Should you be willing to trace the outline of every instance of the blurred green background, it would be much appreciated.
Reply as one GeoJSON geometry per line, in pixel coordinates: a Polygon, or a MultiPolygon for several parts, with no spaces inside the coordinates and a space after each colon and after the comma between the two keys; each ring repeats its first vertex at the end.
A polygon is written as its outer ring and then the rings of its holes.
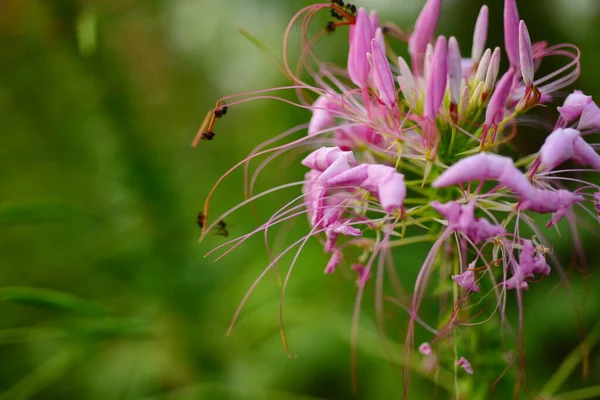
{"type": "MultiPolygon", "coordinates": [[[[0,159],[0,399],[371,399],[400,398],[401,374],[395,351],[383,349],[373,321],[373,295],[366,294],[358,347],[358,391],[351,392],[350,329],[356,288],[350,277],[322,275],[327,259],[316,241],[310,241],[292,275],[284,309],[288,341],[296,359],[288,359],[281,343],[278,314],[280,290],[275,274],[268,275],[254,293],[229,338],[225,331],[242,297],[269,260],[260,236],[217,263],[203,255],[225,239],[213,235],[199,245],[196,218],[206,195],[218,177],[264,140],[307,120],[309,113],[280,103],[261,101],[234,107],[215,128],[217,138],[194,149],[189,146],[207,110],[223,95],[287,84],[271,63],[236,30],[244,27],[279,56],[284,28],[297,9],[312,2],[301,0],[0,0],[0,120],[2,124],[0,159]]],[[[568,298],[554,275],[525,294],[526,318],[527,386],[535,395],[581,340],[568,298]]],[[[582,49],[582,73],[578,86],[600,100],[599,56],[600,2],[593,0],[520,0],[518,4],[534,41],[574,42],[582,49]]],[[[599,313],[597,235],[587,232],[583,236],[588,262],[586,273],[570,269],[571,283],[586,333],[591,331],[599,313]]],[[[473,25],[483,0],[445,0],[439,32],[458,37],[465,55],[469,53],[473,25]]],[[[421,6],[422,0],[365,0],[356,5],[377,9],[382,19],[410,29],[421,6]]],[[[213,212],[221,212],[243,200],[242,175],[237,172],[215,194],[213,212]]],[[[283,162],[263,172],[258,189],[302,179],[303,168],[283,162]]],[[[590,377],[583,379],[577,366],[556,393],[600,384],[600,352],[592,349],[590,377]]],[[[417,246],[400,254],[397,269],[409,288],[427,248],[417,246]]],[[[430,379],[413,373],[410,399],[450,398],[446,389],[435,389],[430,379]]],[[[262,220],[300,193],[296,187],[257,202],[255,211],[262,220]]],[[[345,31],[323,38],[319,54],[344,64],[345,31]]],[[[502,1],[490,0],[490,45],[502,44],[502,1]]],[[[249,208],[227,219],[232,237],[243,234],[258,224],[249,208]]],[[[480,377],[497,377],[503,369],[486,370],[485,349],[474,345],[467,353],[480,377]]],[[[402,339],[407,320],[400,310],[385,313],[390,338],[402,339]]],[[[508,377],[484,398],[511,398],[513,381],[508,377]]],[[[560,258],[569,266],[571,246],[568,235],[556,236],[560,258]]],[[[518,138],[521,146],[537,148],[541,132],[518,138]]],[[[302,217],[291,229],[290,239],[308,231],[302,217]]],[[[537,112],[548,118],[556,115],[553,106],[537,112]]]]}

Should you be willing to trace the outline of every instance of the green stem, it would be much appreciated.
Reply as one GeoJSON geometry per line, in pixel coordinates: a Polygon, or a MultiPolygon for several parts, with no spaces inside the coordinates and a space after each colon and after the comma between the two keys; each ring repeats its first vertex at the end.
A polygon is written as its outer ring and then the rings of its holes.
{"type": "Polygon", "coordinates": [[[551,396],[557,391],[573,372],[573,371],[582,360],[584,352],[589,352],[597,343],[600,339],[600,320],[594,327],[583,342],[573,350],[571,352],[565,359],[558,369],[544,386],[540,392],[544,395],[551,396]]]}
{"type": "Polygon", "coordinates": [[[573,391],[558,395],[557,397],[562,400],[579,400],[598,399],[600,396],[600,385],[599,385],[573,391]]]}

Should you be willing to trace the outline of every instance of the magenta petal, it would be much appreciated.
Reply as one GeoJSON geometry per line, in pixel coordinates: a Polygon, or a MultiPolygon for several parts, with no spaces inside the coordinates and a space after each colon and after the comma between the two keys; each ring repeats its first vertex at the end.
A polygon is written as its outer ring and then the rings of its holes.
{"type": "Polygon", "coordinates": [[[584,107],[578,124],[577,129],[581,131],[583,130],[592,129],[598,131],[600,130],[600,109],[595,102],[591,102],[584,107]]]}
{"type": "Polygon", "coordinates": [[[570,159],[574,159],[580,163],[592,166],[595,170],[600,171],[600,155],[597,154],[593,147],[582,138],[579,131],[570,128],[558,129],[550,134],[546,139],[540,150],[540,158],[546,170],[550,171],[562,163],[570,159]]]}
{"type": "Polygon", "coordinates": [[[467,373],[472,375],[474,372],[471,365],[467,359],[461,356],[459,360],[457,360],[456,365],[460,367],[467,373]]]}
{"type": "Polygon", "coordinates": [[[489,126],[499,124],[504,117],[506,106],[506,104],[511,92],[513,82],[514,74],[513,70],[511,69],[503,75],[501,79],[498,82],[489,102],[486,112],[485,124],[489,126]]]}
{"type": "Polygon", "coordinates": [[[428,342],[424,342],[419,346],[418,351],[423,355],[427,356],[432,354],[432,350],[430,345],[428,342]]]}
{"type": "Polygon", "coordinates": [[[479,292],[480,290],[478,286],[475,282],[475,276],[473,270],[468,270],[459,275],[453,275],[452,278],[457,285],[466,290],[475,292],[479,292]]]}
{"type": "Polygon", "coordinates": [[[313,114],[310,120],[308,128],[308,135],[312,136],[324,130],[335,126],[335,113],[341,110],[339,103],[334,100],[330,95],[322,95],[315,101],[311,107],[313,114]]]}
{"type": "Polygon", "coordinates": [[[329,261],[326,266],[324,273],[326,274],[330,274],[334,273],[337,267],[340,263],[342,258],[342,254],[338,249],[334,250],[332,255],[329,261]]]}
{"type": "Polygon", "coordinates": [[[505,47],[509,60],[511,66],[518,67],[520,63],[519,52],[519,24],[520,20],[516,3],[516,0],[505,0],[504,13],[504,31],[505,47]]]}
{"type": "Polygon", "coordinates": [[[369,191],[378,198],[384,211],[389,213],[396,209],[402,208],[404,200],[406,196],[406,187],[404,183],[404,176],[391,167],[383,165],[367,164],[361,164],[330,179],[326,182],[328,187],[345,186],[358,186],[369,191]]]}
{"type": "Polygon", "coordinates": [[[368,79],[370,70],[370,66],[367,58],[367,54],[370,50],[370,45],[371,41],[374,37],[375,32],[373,29],[367,13],[364,8],[360,8],[357,13],[356,22],[352,30],[348,60],[348,73],[353,83],[362,88],[368,87],[368,79]]]}
{"type": "Polygon", "coordinates": [[[477,64],[481,58],[485,49],[486,40],[487,40],[488,29],[489,11],[488,7],[484,5],[481,9],[476,22],[473,39],[473,43],[471,55],[471,59],[474,64],[477,64]]]}
{"type": "Polygon", "coordinates": [[[421,12],[416,22],[413,32],[410,37],[408,46],[410,55],[413,61],[423,57],[428,43],[432,41],[439,18],[441,6],[441,0],[428,0],[421,12]]]}
{"type": "Polygon", "coordinates": [[[563,119],[569,124],[580,118],[585,107],[592,102],[592,97],[584,94],[580,91],[576,90],[565,99],[563,106],[557,108],[563,119]]]}
{"type": "Polygon", "coordinates": [[[443,100],[446,89],[448,68],[447,45],[447,41],[445,37],[441,36],[437,40],[427,80],[427,88],[425,96],[424,116],[431,120],[435,120],[443,100]]]}
{"type": "Polygon", "coordinates": [[[521,171],[515,167],[513,162],[510,158],[488,153],[480,153],[460,160],[454,164],[435,180],[432,185],[434,189],[476,180],[486,180],[491,179],[496,180],[510,189],[521,197],[526,199],[535,197],[536,193],[535,189],[521,171]]]}
{"type": "Polygon", "coordinates": [[[302,165],[315,170],[322,172],[331,166],[337,159],[341,158],[347,161],[352,166],[356,165],[356,161],[354,155],[351,151],[342,151],[339,147],[322,147],[316,150],[311,153],[301,161],[302,165]]]}
{"type": "Polygon", "coordinates": [[[531,85],[533,83],[534,71],[534,67],[533,52],[532,45],[529,33],[526,25],[524,21],[520,21],[519,28],[519,53],[521,70],[524,84],[527,86],[531,85]]]}
{"type": "Polygon", "coordinates": [[[458,104],[461,94],[462,70],[462,59],[458,43],[455,37],[450,37],[448,44],[448,80],[450,88],[451,100],[452,104],[458,104]]]}

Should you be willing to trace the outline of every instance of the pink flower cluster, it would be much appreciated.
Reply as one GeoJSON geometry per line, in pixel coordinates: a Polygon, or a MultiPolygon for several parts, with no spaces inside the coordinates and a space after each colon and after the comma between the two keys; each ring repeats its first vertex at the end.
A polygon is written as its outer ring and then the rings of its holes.
{"type": "MultiPolygon", "coordinates": [[[[415,282],[412,299],[406,306],[410,316],[407,343],[411,343],[415,323],[425,324],[417,316],[435,270],[453,266],[439,285],[456,284],[453,304],[468,304],[469,299],[489,296],[497,301],[491,312],[503,311],[508,291],[528,290],[531,280],[551,274],[550,263],[560,268],[542,228],[536,223],[535,214],[551,214],[546,229],[566,219],[570,229],[577,229],[576,219],[588,215],[600,217],[600,188],[574,172],[600,171],[600,156],[586,136],[600,131],[600,109],[591,97],[575,90],[558,109],[558,119],[538,153],[516,157],[506,147],[516,135],[521,116],[540,104],[550,104],[559,90],[572,84],[579,75],[579,50],[568,44],[550,46],[545,42],[532,42],[525,22],[519,19],[516,0],[504,0],[504,49],[510,66],[501,74],[502,48],[486,49],[489,9],[483,5],[476,21],[470,58],[463,58],[456,37],[435,36],[442,0],[427,0],[410,36],[392,24],[381,25],[377,14],[359,7],[355,14],[335,3],[307,6],[293,18],[285,34],[284,65],[292,86],[259,91],[255,98],[276,98],[262,93],[285,89],[297,90],[301,107],[313,113],[307,124],[291,130],[263,144],[237,166],[245,165],[246,175],[250,161],[262,155],[269,155],[246,186],[247,200],[214,221],[218,221],[263,194],[253,195],[253,187],[261,170],[274,159],[295,149],[312,150],[300,163],[308,169],[302,181],[271,189],[267,193],[301,184],[303,195],[276,212],[264,225],[227,243],[236,247],[257,232],[264,232],[301,214],[308,215],[310,231],[274,258],[267,271],[285,254],[297,248],[297,256],[309,238],[318,237],[330,258],[324,272],[330,275],[344,265],[358,275],[359,302],[374,268],[381,268],[394,249],[422,242],[433,243],[415,282]],[[318,60],[307,28],[314,14],[326,8],[341,22],[328,23],[328,31],[349,25],[349,46],[347,64],[344,68],[318,60]],[[291,68],[286,45],[293,25],[302,18],[303,52],[297,68],[291,68]],[[548,56],[561,56],[566,60],[564,66],[544,76],[538,76],[539,67],[548,56]],[[410,62],[395,54],[389,43],[395,39],[406,41],[410,62]],[[307,136],[279,145],[274,144],[305,128],[307,136]],[[297,71],[304,69],[313,78],[307,83],[297,71]],[[348,249],[359,248],[360,256],[348,249]]],[[[434,330],[436,341],[443,339],[463,323],[478,318],[465,310],[454,314],[446,329],[434,330]]],[[[471,363],[462,357],[455,363],[472,375],[471,363]]],[[[247,94],[237,101],[234,96],[224,98],[230,107],[248,100],[247,94]]],[[[432,348],[429,343],[419,349],[424,354],[431,354],[432,348]]]]}

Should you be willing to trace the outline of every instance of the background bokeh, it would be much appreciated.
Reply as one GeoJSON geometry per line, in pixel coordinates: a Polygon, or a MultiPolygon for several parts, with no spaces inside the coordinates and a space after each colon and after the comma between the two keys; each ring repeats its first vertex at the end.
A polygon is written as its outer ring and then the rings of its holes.
{"type": "MultiPolygon", "coordinates": [[[[0,314],[0,399],[373,399],[398,398],[401,392],[400,348],[383,348],[373,320],[373,295],[366,295],[358,344],[358,391],[352,392],[350,364],[350,329],[356,288],[349,276],[322,276],[326,257],[316,242],[309,242],[293,272],[284,305],[287,339],[296,358],[288,359],[281,343],[278,312],[281,288],[274,273],[268,275],[253,293],[230,337],[225,332],[240,300],[269,260],[261,238],[251,241],[215,264],[205,253],[225,239],[212,235],[199,245],[196,217],[207,194],[219,176],[264,140],[308,119],[309,112],[266,100],[234,107],[216,127],[217,138],[194,149],[189,146],[207,110],[225,94],[287,84],[284,76],[236,29],[245,28],[279,56],[284,28],[297,9],[311,2],[304,0],[0,0],[0,314]]],[[[588,332],[599,318],[597,230],[582,235],[588,266],[573,265],[569,234],[556,235],[558,253],[567,267],[584,334],[578,330],[571,301],[555,275],[525,293],[527,385],[536,394],[588,332]]],[[[519,0],[519,8],[534,40],[576,43],[582,51],[580,87],[600,100],[599,0],[519,0]]],[[[464,53],[469,53],[473,25],[482,0],[445,0],[439,32],[458,37],[464,53]]],[[[359,5],[379,10],[381,18],[410,29],[422,4],[421,0],[363,0],[359,5]]],[[[284,161],[261,174],[259,189],[302,179],[303,169],[284,161]]],[[[214,198],[214,212],[223,211],[243,200],[241,172],[226,180],[214,198]]],[[[557,393],[600,384],[600,353],[592,347],[590,375],[585,380],[576,366],[557,393]]],[[[398,255],[396,268],[409,288],[425,251],[417,246],[398,255]]],[[[256,215],[262,220],[297,195],[294,187],[256,202],[256,215]]],[[[436,391],[430,379],[414,374],[410,399],[449,398],[444,388],[436,391]]],[[[319,54],[344,64],[345,32],[323,38],[319,54]]],[[[502,0],[490,0],[490,45],[502,43],[502,0]]],[[[247,232],[258,222],[249,208],[227,219],[232,237],[247,232]]],[[[392,310],[384,316],[392,339],[401,339],[406,323],[401,311],[392,310]]],[[[509,377],[482,398],[511,398],[513,381],[509,377]]],[[[519,146],[536,148],[544,132],[533,129],[519,136],[519,146]]],[[[469,351],[480,373],[486,374],[485,349],[474,345],[469,351]]],[[[302,218],[290,228],[290,239],[307,231],[307,223],[302,218]]],[[[550,119],[556,112],[550,107],[537,112],[550,119]]],[[[497,377],[502,369],[486,371],[497,377]]]]}

